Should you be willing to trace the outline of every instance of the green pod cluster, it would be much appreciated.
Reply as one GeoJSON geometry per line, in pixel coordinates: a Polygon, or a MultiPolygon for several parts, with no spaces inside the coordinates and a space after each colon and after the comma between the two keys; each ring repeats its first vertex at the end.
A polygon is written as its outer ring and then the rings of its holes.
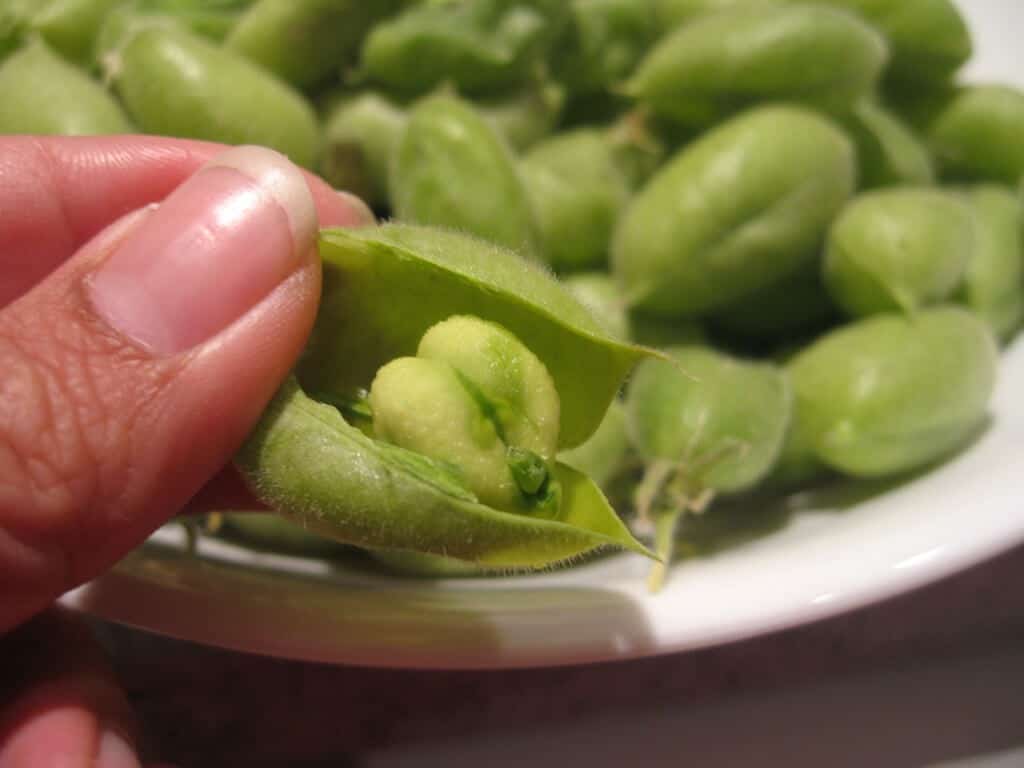
{"type": "Polygon", "coordinates": [[[956,195],[933,188],[907,188],[874,191],[857,197],[840,214],[830,230],[824,268],[825,282],[836,303],[852,318],[881,312],[898,311],[911,312],[925,305],[948,299],[960,284],[974,248],[974,221],[969,207],[956,195]]]}
{"type": "Polygon", "coordinates": [[[612,243],[612,266],[630,304],[645,313],[666,316],[696,316],[724,307],[778,281],[815,257],[831,221],[853,192],[856,173],[854,151],[849,141],[836,126],[816,114],[790,107],[763,107],[732,119],[678,152],[630,202],[612,243]]]}
{"type": "MultiPolygon", "coordinates": [[[[377,408],[437,407],[451,414],[491,413],[483,421],[502,425],[507,438],[538,455],[579,445],[595,431],[629,368],[647,353],[609,338],[555,280],[510,252],[458,234],[395,224],[355,231],[329,230],[321,234],[326,286],[314,336],[295,378],[282,388],[236,461],[258,496],[275,509],[320,534],[370,549],[392,549],[447,556],[492,568],[533,568],[547,566],[604,546],[619,546],[642,552],[592,481],[560,463],[549,463],[550,483],[559,489],[557,506],[544,506],[541,514],[516,514],[483,503],[465,478],[465,445],[442,460],[378,438],[374,427],[365,431],[346,420],[345,411],[327,403],[350,402],[395,360],[412,356],[444,365],[388,382],[369,399],[374,422],[377,408]],[[439,322],[462,314],[481,318],[485,332],[472,334],[479,344],[460,344],[464,331],[421,340],[439,322]],[[492,365],[491,352],[499,358],[510,354],[524,364],[523,347],[540,362],[527,374],[521,365],[492,365]],[[426,390],[427,403],[415,395],[403,406],[402,389],[426,390]],[[558,411],[557,437],[540,413],[553,411],[558,411]],[[543,394],[546,368],[558,396],[543,394]],[[516,418],[516,401],[529,405],[516,418]],[[438,377],[437,370],[463,373],[438,377]],[[490,323],[505,329],[496,336],[490,323]]],[[[411,428],[401,413],[396,426],[381,424],[385,436],[406,443],[411,428]]],[[[521,483],[535,476],[536,465],[520,457],[521,483]]],[[[444,443],[456,428],[450,424],[435,436],[444,443]]]]}
{"type": "Polygon", "coordinates": [[[320,129],[312,108],[299,93],[249,61],[184,30],[148,26],[138,31],[121,48],[116,60],[108,62],[109,74],[129,114],[142,130],[151,133],[201,139],[232,144],[259,144],[278,150],[300,165],[313,168],[319,153],[320,129]]]}
{"type": "Polygon", "coordinates": [[[830,333],[796,356],[788,366],[797,402],[817,458],[837,471],[857,477],[883,476],[910,471],[940,460],[962,445],[985,422],[987,405],[994,386],[998,354],[994,339],[985,324],[969,311],[952,307],[938,307],[907,316],[886,314],[864,319],[830,333]]]}
{"type": "Polygon", "coordinates": [[[628,185],[615,160],[613,149],[601,131],[585,129],[556,135],[536,145],[522,159],[519,168],[539,228],[542,258],[556,270],[567,271],[599,268],[606,265],[612,234],[629,195],[628,185]]]}
{"type": "Polygon", "coordinates": [[[569,276],[563,279],[563,285],[573,294],[575,298],[591,312],[595,321],[613,337],[624,340],[631,339],[630,324],[627,308],[618,286],[611,276],[603,272],[581,272],[569,276]]]}
{"type": "Polygon", "coordinates": [[[848,113],[840,118],[843,126],[853,141],[857,149],[859,187],[863,189],[902,185],[925,185],[934,183],[936,174],[931,156],[925,144],[894,114],[880,105],[868,100],[859,103],[848,113]]]}
{"type": "Polygon", "coordinates": [[[504,141],[469,103],[453,97],[437,96],[422,101],[410,110],[405,128],[393,152],[389,185],[392,208],[397,218],[406,222],[450,228],[478,236],[530,256],[538,254],[538,235],[533,213],[512,152],[504,141]]]}
{"type": "Polygon", "coordinates": [[[686,124],[704,126],[760,101],[793,101],[830,109],[844,109],[870,93],[877,83],[887,59],[885,39],[870,26],[848,13],[825,7],[788,5],[780,7],[741,7],[698,18],[663,38],[645,57],[624,87],[629,95],[662,116],[686,124]]]}
{"type": "Polygon", "coordinates": [[[1024,232],[1022,228],[1022,206],[1016,194],[1008,188],[995,185],[982,185],[966,192],[967,201],[973,212],[975,241],[958,296],[963,303],[986,320],[999,338],[1006,340],[1019,328],[1024,315],[1024,232]]]}
{"type": "Polygon", "coordinates": [[[972,47],[969,31],[953,0],[795,0],[801,3],[807,2],[830,5],[857,13],[886,36],[891,52],[891,59],[886,78],[896,84],[915,91],[925,86],[940,85],[949,80],[971,55],[972,47]]]}
{"type": "Polygon", "coordinates": [[[371,91],[365,91],[339,101],[329,112],[324,125],[324,152],[320,170],[324,178],[336,188],[352,192],[377,209],[388,205],[390,157],[406,126],[406,111],[384,95],[371,91]]]}
{"type": "Polygon", "coordinates": [[[602,91],[616,84],[628,76],[656,37],[654,0],[571,0],[571,18],[564,36],[555,47],[552,57],[552,67],[555,77],[564,82],[574,95],[579,96],[602,91]]]}
{"type": "Polygon", "coordinates": [[[977,86],[962,89],[933,120],[929,130],[929,141],[944,176],[960,179],[989,180],[1014,185],[1024,176],[1024,109],[1024,92],[1016,88],[1005,86],[977,86]]]}
{"type": "Polygon", "coordinates": [[[66,61],[39,39],[33,39],[0,63],[0,133],[13,134],[92,135],[130,133],[134,131],[131,123],[113,97],[87,75],[66,61]]]}
{"type": "Polygon", "coordinates": [[[366,40],[361,53],[362,74],[370,81],[400,92],[422,94],[450,82],[462,92],[477,95],[493,94],[524,83],[534,75],[568,17],[568,8],[562,0],[452,0],[447,2],[416,4],[395,17],[377,25],[366,40]]]}
{"type": "Polygon", "coordinates": [[[376,24],[396,11],[403,3],[399,0],[257,0],[235,24],[225,41],[226,48],[244,56],[298,88],[307,89],[318,85],[355,64],[364,38],[376,24]]]}

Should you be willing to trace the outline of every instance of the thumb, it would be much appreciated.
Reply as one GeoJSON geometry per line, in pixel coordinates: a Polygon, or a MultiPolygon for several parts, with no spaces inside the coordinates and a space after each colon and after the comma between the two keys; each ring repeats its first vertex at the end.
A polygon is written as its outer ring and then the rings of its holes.
{"type": "Polygon", "coordinates": [[[108,568],[173,514],[229,460],[299,355],[314,320],[320,287],[319,263],[315,256],[316,208],[302,173],[279,154],[252,146],[227,150],[183,183],[161,205],[132,213],[100,234],[49,278],[0,313],[0,631],[35,613],[63,592],[108,568]]]}

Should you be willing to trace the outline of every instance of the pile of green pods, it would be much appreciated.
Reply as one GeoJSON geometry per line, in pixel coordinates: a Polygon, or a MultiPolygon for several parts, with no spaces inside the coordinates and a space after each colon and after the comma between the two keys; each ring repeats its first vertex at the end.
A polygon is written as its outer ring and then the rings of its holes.
{"type": "Polygon", "coordinates": [[[973,53],[969,30],[950,0],[31,0],[0,0],[0,133],[87,135],[137,132],[268,146],[368,201],[384,225],[320,233],[325,279],[320,314],[306,352],[236,459],[254,494],[281,517],[228,514],[219,531],[257,545],[327,557],[357,557],[388,571],[445,576],[522,572],[570,564],[605,548],[630,550],[655,559],[651,587],[660,587],[701,515],[728,515],[735,504],[842,479],[880,478],[924,471],[954,455],[985,427],[1000,354],[1024,321],[1024,92],[1004,84],[965,84],[957,75],[973,53]]]}

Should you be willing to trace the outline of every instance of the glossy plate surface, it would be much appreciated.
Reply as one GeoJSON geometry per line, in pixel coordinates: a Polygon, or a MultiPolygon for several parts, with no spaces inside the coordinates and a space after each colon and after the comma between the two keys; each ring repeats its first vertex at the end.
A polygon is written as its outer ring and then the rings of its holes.
{"type": "MultiPolygon", "coordinates": [[[[666,588],[657,596],[646,593],[646,562],[636,555],[617,555],[557,573],[497,580],[406,580],[304,559],[257,553],[226,543],[204,539],[197,558],[184,554],[180,530],[166,528],[104,577],[65,596],[64,602],[103,617],[180,638],[297,659],[398,667],[486,668],[553,665],[638,657],[710,646],[820,619],[913,589],[1024,542],[1024,341],[1022,337],[1005,353],[989,428],[968,450],[946,464],[897,486],[846,486],[793,498],[788,504],[748,510],[729,547],[673,566],[666,588]]],[[[1013,0],[973,0],[961,3],[973,28],[978,52],[966,73],[970,79],[1024,83],[1024,65],[1015,60],[1016,31],[1024,29],[1024,5],[1013,0]]]]}

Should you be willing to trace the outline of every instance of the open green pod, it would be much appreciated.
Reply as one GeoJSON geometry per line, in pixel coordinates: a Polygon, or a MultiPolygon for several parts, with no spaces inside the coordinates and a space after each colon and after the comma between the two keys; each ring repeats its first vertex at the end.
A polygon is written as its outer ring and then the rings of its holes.
{"type": "MultiPolygon", "coordinates": [[[[528,569],[545,567],[610,545],[643,552],[591,479],[553,460],[545,462],[552,482],[558,486],[559,501],[522,514],[484,505],[466,480],[464,466],[443,453],[430,456],[413,450],[388,427],[389,443],[375,437],[373,399],[363,396],[390,363],[437,357],[426,349],[425,332],[455,315],[472,316],[512,333],[547,369],[561,405],[557,449],[576,446],[593,433],[630,368],[650,352],[612,339],[551,275],[510,252],[457,233],[403,225],[387,225],[360,230],[326,230],[320,235],[326,282],[317,326],[297,373],[281,390],[237,458],[238,464],[260,498],[282,514],[302,522],[309,530],[362,547],[445,555],[496,569],[528,569]]],[[[420,379],[414,385],[420,392],[430,383],[420,379]]],[[[458,377],[469,368],[460,362],[458,377]]]]}

